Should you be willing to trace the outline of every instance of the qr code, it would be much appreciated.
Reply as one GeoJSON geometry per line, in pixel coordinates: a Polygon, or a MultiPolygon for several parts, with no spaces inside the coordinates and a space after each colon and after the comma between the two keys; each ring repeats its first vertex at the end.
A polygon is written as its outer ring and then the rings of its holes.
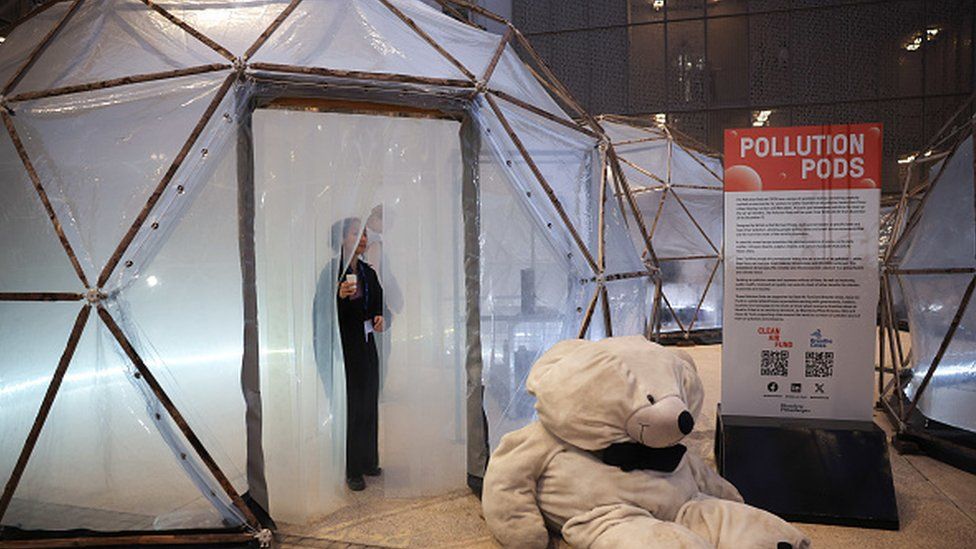
{"type": "Polygon", "coordinates": [[[789,351],[785,350],[780,351],[768,350],[761,350],[761,375],[766,376],[788,376],[788,371],[789,351]]]}
{"type": "Polygon", "coordinates": [[[819,378],[832,377],[834,362],[834,351],[811,351],[805,353],[805,376],[819,378]]]}

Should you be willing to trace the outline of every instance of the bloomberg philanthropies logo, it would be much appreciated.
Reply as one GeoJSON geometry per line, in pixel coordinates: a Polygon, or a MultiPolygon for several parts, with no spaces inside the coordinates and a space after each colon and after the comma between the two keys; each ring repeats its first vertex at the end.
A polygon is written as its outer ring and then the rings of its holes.
{"type": "Polygon", "coordinates": [[[823,336],[821,331],[819,328],[810,334],[810,348],[825,348],[829,345],[833,343],[832,339],[827,338],[823,336]]]}

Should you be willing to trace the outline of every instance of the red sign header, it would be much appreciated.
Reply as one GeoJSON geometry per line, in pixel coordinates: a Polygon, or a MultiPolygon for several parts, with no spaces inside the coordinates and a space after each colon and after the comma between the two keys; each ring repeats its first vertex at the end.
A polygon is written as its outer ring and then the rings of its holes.
{"type": "Polygon", "coordinates": [[[882,128],[881,123],[791,127],[764,127],[726,130],[724,139],[725,187],[726,192],[798,190],[855,189],[881,188],[882,128]]]}

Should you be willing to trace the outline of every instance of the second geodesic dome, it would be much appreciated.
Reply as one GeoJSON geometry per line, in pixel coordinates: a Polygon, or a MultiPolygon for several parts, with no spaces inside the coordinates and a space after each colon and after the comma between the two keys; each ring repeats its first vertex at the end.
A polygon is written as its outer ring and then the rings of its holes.
{"type": "Polygon", "coordinates": [[[696,331],[722,329],[723,190],[721,157],[667,126],[648,119],[604,115],[599,118],[614,147],[623,177],[629,182],[629,189],[643,220],[643,226],[630,219],[628,225],[636,247],[644,251],[643,260],[659,269],[661,287],[657,323],[647,331],[678,334],[686,338],[696,331]],[[644,247],[645,240],[650,242],[653,252],[644,247]]]}
{"type": "Polygon", "coordinates": [[[915,408],[927,418],[976,433],[976,305],[973,298],[976,281],[976,165],[974,161],[974,122],[971,97],[949,122],[931,146],[912,159],[895,226],[895,235],[886,257],[882,288],[883,316],[887,330],[889,353],[896,365],[895,375],[886,387],[886,394],[895,397],[884,402],[901,421],[907,422],[915,408]],[[897,308],[897,293],[901,294],[908,319],[911,345],[910,352],[901,349],[897,329],[897,319],[890,313],[897,308]],[[903,376],[899,363],[907,363],[911,375],[903,376]]]}
{"type": "MultiPolygon", "coordinates": [[[[0,538],[32,535],[35,530],[142,531],[230,530],[246,540],[260,528],[252,501],[287,520],[308,520],[342,502],[343,374],[332,321],[311,322],[336,254],[328,229],[348,217],[367,223],[382,205],[383,274],[406,288],[404,311],[390,325],[386,444],[399,458],[385,465],[389,493],[414,494],[446,488],[484,469],[486,435],[493,438],[524,421],[524,367],[558,339],[643,325],[643,287],[614,292],[606,278],[615,272],[647,274],[623,224],[623,213],[607,188],[602,131],[542,65],[517,29],[498,36],[446,16],[415,0],[95,1],[50,1],[9,33],[0,49],[4,135],[0,137],[0,168],[5,199],[0,205],[0,476],[0,538]],[[589,322],[599,301],[602,322],[589,322]]],[[[462,2],[449,2],[491,17],[462,2]]]]}

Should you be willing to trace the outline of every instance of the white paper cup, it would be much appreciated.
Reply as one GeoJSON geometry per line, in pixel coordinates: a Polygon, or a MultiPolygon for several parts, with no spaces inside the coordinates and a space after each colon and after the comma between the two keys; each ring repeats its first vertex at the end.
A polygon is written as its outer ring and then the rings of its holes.
{"type": "Polygon", "coordinates": [[[354,285],[358,284],[357,283],[357,275],[353,274],[347,274],[345,280],[347,283],[351,283],[354,285]]]}

